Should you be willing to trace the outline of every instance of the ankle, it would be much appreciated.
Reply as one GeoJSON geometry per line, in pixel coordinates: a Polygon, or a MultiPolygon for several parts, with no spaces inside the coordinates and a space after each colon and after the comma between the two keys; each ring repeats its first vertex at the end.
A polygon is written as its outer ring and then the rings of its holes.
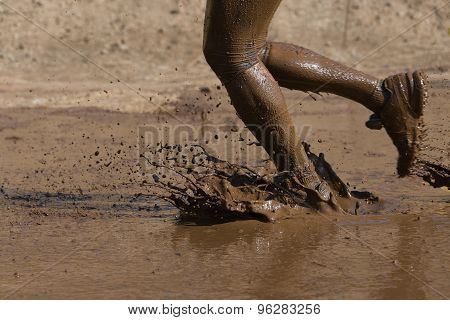
{"type": "Polygon", "coordinates": [[[385,105],[390,97],[390,93],[385,89],[384,88],[383,84],[384,80],[379,80],[377,83],[368,100],[367,105],[368,108],[375,113],[379,113],[384,105],[385,105]]]}

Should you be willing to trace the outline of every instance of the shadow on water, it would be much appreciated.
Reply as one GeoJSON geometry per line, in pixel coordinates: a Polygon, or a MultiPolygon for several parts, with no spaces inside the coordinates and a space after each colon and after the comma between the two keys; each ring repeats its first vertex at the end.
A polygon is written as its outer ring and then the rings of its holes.
{"type": "Polygon", "coordinates": [[[232,216],[228,215],[224,215],[223,217],[213,216],[209,216],[205,214],[196,216],[190,215],[189,216],[181,215],[178,218],[176,222],[177,225],[189,227],[205,227],[218,225],[242,221],[257,221],[266,223],[271,221],[265,216],[256,214],[252,215],[236,215],[232,216]]]}
{"type": "Polygon", "coordinates": [[[140,193],[131,195],[121,194],[82,194],[55,192],[35,192],[0,188],[0,205],[2,202],[6,204],[28,208],[65,209],[75,209],[89,211],[101,211],[117,213],[121,212],[158,213],[158,217],[174,216],[167,213],[175,209],[170,205],[162,203],[157,197],[140,193]]]}

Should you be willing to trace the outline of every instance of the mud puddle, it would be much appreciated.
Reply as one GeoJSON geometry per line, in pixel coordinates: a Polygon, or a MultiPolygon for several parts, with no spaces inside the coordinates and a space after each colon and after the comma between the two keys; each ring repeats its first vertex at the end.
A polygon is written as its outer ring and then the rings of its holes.
{"type": "Polygon", "coordinates": [[[275,224],[266,224],[255,221],[240,221],[209,226],[194,226],[180,224],[175,220],[152,219],[148,217],[120,217],[116,219],[99,219],[80,222],[72,218],[48,218],[35,227],[14,226],[8,236],[2,230],[2,262],[0,295],[12,294],[10,298],[132,299],[199,299],[207,297],[211,299],[411,299],[442,298],[450,295],[450,284],[448,280],[450,261],[450,219],[449,215],[422,218],[407,215],[392,217],[364,217],[326,220],[321,215],[285,221],[275,224]],[[43,274],[39,274],[62,255],[68,255],[63,261],[43,274]],[[37,276],[39,277],[18,291],[12,291],[37,276]]]}
{"type": "MultiPolygon", "coordinates": [[[[150,196],[155,192],[143,180],[151,181],[152,174],[141,175],[134,168],[139,159],[136,148],[137,130],[141,125],[160,126],[153,114],[132,114],[80,108],[64,110],[38,109],[0,110],[0,115],[9,121],[0,131],[0,163],[1,169],[0,184],[5,192],[0,195],[0,266],[0,295],[12,298],[70,298],[74,299],[105,298],[119,299],[162,298],[259,298],[294,299],[321,298],[441,298],[450,294],[449,270],[450,262],[450,195],[448,189],[432,189],[417,178],[398,179],[395,174],[396,152],[388,138],[383,134],[366,130],[363,125],[368,115],[358,107],[337,99],[314,102],[313,106],[293,115],[299,123],[306,123],[314,129],[308,138],[314,150],[322,150],[341,178],[352,186],[351,190],[369,190],[384,200],[383,208],[367,215],[298,214],[293,218],[273,224],[252,220],[213,223],[183,222],[176,218],[179,212],[175,207],[150,196]]],[[[236,116],[222,105],[211,118],[205,120],[207,125],[226,123],[236,116]]],[[[448,91],[439,90],[434,98],[442,107],[447,103],[448,91]]],[[[263,176],[266,162],[250,168],[258,168],[257,174],[263,176]]],[[[226,146],[218,139],[217,153],[222,154],[226,146]]],[[[435,116],[440,119],[446,111],[442,109],[435,116]]],[[[291,102],[296,98],[286,95],[291,102]]],[[[218,101],[211,100],[212,108],[218,101]]]]}

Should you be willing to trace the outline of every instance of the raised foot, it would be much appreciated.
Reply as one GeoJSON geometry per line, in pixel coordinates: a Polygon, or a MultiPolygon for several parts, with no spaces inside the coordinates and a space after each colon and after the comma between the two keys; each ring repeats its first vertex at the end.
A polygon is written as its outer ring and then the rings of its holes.
{"type": "Polygon", "coordinates": [[[423,112],[426,106],[428,97],[427,88],[427,75],[419,70],[412,73],[404,73],[391,76],[385,79],[383,83],[383,88],[390,93],[390,97],[379,113],[372,115],[366,123],[367,128],[379,130],[384,127],[397,149],[399,154],[397,165],[397,171],[400,177],[408,175],[419,150],[421,141],[424,134],[423,112]]]}

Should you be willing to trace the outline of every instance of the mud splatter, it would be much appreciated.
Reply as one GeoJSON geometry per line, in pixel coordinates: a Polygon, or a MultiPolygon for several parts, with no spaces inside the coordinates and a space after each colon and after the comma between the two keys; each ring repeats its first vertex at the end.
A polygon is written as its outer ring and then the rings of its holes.
{"type": "Polygon", "coordinates": [[[287,218],[302,214],[308,214],[320,212],[347,213],[357,214],[364,211],[363,207],[367,209],[367,205],[379,204],[378,198],[368,192],[350,192],[347,186],[336,174],[322,154],[318,156],[310,151],[309,145],[305,144],[308,156],[316,168],[317,172],[331,187],[336,204],[326,207],[311,200],[301,187],[295,185],[292,179],[285,173],[280,174],[265,168],[258,171],[250,167],[222,160],[212,155],[201,145],[170,146],[165,145],[152,152],[152,155],[159,155],[164,161],[156,161],[148,156],[140,155],[157,171],[151,176],[152,181],[145,181],[145,184],[159,191],[155,194],[177,207],[181,212],[181,219],[196,219],[203,218],[225,220],[248,219],[256,218],[265,221],[273,221],[287,218]]]}
{"type": "Polygon", "coordinates": [[[428,161],[419,159],[416,163],[416,166],[414,170],[414,174],[420,177],[432,186],[436,188],[445,187],[450,188],[450,169],[446,167],[440,163],[435,163],[428,161]]]}
{"type": "Polygon", "coordinates": [[[431,102],[424,111],[425,126],[421,143],[421,147],[411,173],[421,178],[435,188],[444,187],[450,188],[450,143],[448,139],[450,135],[450,114],[448,111],[448,105],[437,102],[437,97],[443,93],[437,89],[443,89],[445,90],[443,95],[448,96],[449,94],[448,88],[449,84],[449,79],[440,79],[435,75],[431,75],[432,82],[430,81],[431,102]]]}

